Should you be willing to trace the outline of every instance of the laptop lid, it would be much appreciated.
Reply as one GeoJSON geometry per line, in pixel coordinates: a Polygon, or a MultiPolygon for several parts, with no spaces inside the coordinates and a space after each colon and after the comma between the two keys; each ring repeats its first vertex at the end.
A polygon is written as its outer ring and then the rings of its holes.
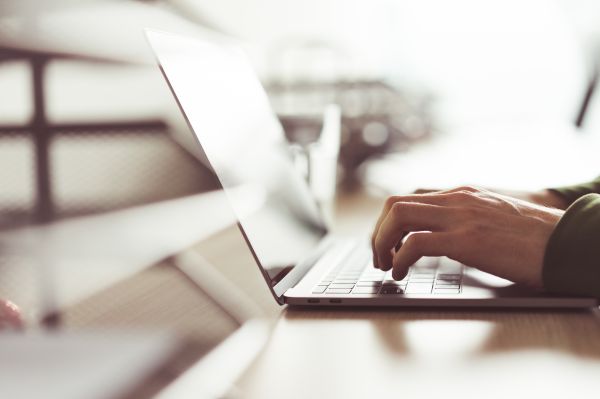
{"type": "Polygon", "coordinates": [[[281,125],[271,108],[267,97],[250,64],[240,49],[229,43],[190,38],[146,29],[146,34],[161,69],[206,159],[219,180],[238,219],[238,225],[271,290],[281,304],[284,292],[303,276],[312,265],[307,259],[313,258],[322,239],[327,233],[326,225],[305,180],[295,168],[281,125]],[[258,204],[252,207],[258,210],[248,214],[243,210],[248,209],[249,200],[258,204]]]}

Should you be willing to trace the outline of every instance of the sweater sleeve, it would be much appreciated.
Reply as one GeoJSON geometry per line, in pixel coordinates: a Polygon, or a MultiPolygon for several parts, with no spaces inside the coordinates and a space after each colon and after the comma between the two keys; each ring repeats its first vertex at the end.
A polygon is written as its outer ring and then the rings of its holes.
{"type": "Polygon", "coordinates": [[[574,202],[579,198],[587,194],[594,193],[600,193],[600,176],[594,180],[590,182],[576,185],[556,188],[550,188],[549,190],[563,197],[570,205],[574,202]]]}
{"type": "Polygon", "coordinates": [[[557,225],[548,242],[544,256],[543,279],[544,286],[549,292],[600,297],[600,194],[588,194],[576,200],[567,210],[557,225]]]}

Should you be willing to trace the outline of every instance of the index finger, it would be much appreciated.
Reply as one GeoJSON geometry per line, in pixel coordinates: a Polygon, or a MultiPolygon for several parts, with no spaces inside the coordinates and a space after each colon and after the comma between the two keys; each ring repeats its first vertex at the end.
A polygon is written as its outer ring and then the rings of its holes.
{"type": "Polygon", "coordinates": [[[400,240],[405,236],[407,232],[426,231],[444,231],[454,224],[456,218],[455,213],[453,208],[427,204],[399,202],[393,205],[381,224],[373,243],[374,256],[382,270],[389,270],[392,266],[392,252],[400,240]]]}
{"type": "Polygon", "coordinates": [[[392,196],[387,198],[385,202],[381,213],[377,221],[371,237],[371,243],[373,250],[373,263],[374,267],[379,268],[377,256],[375,249],[375,240],[379,232],[381,225],[393,206],[398,202],[415,203],[434,205],[445,205],[449,203],[450,199],[447,192],[434,192],[436,193],[421,194],[402,196],[392,196]]]}

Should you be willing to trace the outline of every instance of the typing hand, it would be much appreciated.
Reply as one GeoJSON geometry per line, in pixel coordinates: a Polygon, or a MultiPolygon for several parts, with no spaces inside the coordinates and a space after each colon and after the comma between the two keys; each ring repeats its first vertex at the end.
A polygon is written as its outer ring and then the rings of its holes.
{"type": "Polygon", "coordinates": [[[542,274],[543,258],[547,242],[564,211],[543,206],[508,196],[470,187],[461,187],[450,190],[404,196],[395,196],[387,199],[372,236],[373,262],[376,268],[387,270],[393,267],[392,276],[399,281],[407,274],[408,268],[423,256],[446,256],[467,265],[472,266],[506,279],[536,287],[542,287],[542,274]]]}

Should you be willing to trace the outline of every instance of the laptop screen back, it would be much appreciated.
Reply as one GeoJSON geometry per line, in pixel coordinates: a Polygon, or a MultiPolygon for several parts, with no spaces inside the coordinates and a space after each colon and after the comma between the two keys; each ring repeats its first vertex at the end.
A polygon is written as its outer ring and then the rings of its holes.
{"type": "MultiPolygon", "coordinates": [[[[146,32],[164,74],[186,118],[214,172],[220,180],[239,222],[240,227],[258,263],[272,287],[291,271],[296,264],[313,252],[326,232],[319,210],[304,180],[294,167],[282,129],[254,72],[244,55],[235,47],[153,31],[146,32]]],[[[202,215],[198,215],[198,222],[202,223],[202,215]]]]}

